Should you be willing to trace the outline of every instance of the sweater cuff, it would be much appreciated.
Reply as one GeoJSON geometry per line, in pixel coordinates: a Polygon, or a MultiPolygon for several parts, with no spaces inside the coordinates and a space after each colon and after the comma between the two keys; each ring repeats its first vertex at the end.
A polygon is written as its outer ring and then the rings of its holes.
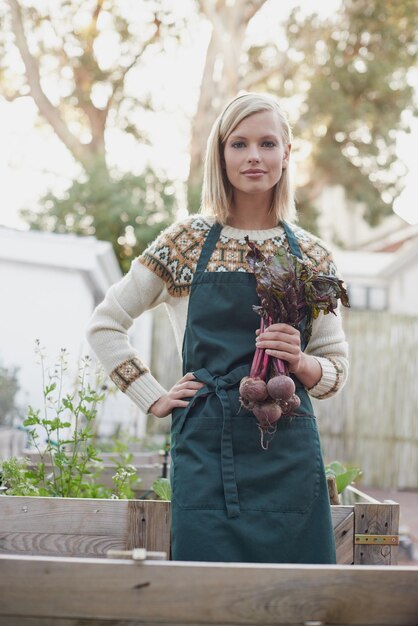
{"type": "Polygon", "coordinates": [[[143,412],[147,414],[152,404],[158,400],[163,395],[167,392],[150,373],[145,373],[135,380],[129,386],[124,392],[143,412]]]}
{"type": "Polygon", "coordinates": [[[335,394],[339,390],[343,380],[343,369],[341,365],[338,361],[338,359],[320,357],[316,356],[314,357],[319,363],[322,370],[322,375],[318,383],[309,389],[308,392],[312,397],[319,399],[325,399],[335,394]]]}

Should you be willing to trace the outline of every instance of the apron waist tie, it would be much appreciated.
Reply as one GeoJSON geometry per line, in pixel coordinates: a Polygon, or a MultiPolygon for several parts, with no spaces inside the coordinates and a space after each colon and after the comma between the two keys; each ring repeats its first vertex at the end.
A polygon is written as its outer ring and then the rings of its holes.
{"type": "Polygon", "coordinates": [[[228,395],[226,390],[237,385],[243,377],[249,374],[249,366],[245,365],[236,368],[224,376],[214,376],[207,369],[202,368],[193,372],[196,379],[205,384],[202,388],[198,390],[181,417],[177,428],[178,432],[181,432],[194,401],[200,396],[206,396],[211,393],[215,393],[221,403],[222,409],[221,461],[221,471],[225,502],[228,518],[239,517],[240,511],[238,493],[235,474],[232,432],[231,409],[228,395]]]}

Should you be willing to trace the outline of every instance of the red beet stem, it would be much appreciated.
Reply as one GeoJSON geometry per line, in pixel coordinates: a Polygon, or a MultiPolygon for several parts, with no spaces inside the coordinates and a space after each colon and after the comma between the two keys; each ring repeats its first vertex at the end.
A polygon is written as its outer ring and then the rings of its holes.
{"type": "Polygon", "coordinates": [[[288,369],[287,364],[283,360],[278,358],[274,358],[273,361],[273,366],[275,373],[277,376],[282,375],[288,375],[288,369]]]}
{"type": "Polygon", "coordinates": [[[259,372],[261,368],[262,356],[262,351],[260,348],[256,348],[253,359],[250,372],[250,377],[253,378],[258,378],[258,372],[259,372]]]}
{"type": "MultiPolygon", "coordinates": [[[[250,372],[250,378],[260,378],[264,380],[267,373],[267,369],[264,373],[265,365],[265,357],[266,357],[264,349],[256,348],[253,359],[250,372]]],[[[265,324],[263,316],[260,323],[260,332],[263,333],[265,329],[265,324]]],[[[267,365],[268,368],[268,362],[267,365]]]]}

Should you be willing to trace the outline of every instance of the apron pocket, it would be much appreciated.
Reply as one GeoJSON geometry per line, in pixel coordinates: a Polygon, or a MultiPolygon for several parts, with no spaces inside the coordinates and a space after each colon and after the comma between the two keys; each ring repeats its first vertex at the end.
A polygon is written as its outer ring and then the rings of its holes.
{"type": "Polygon", "coordinates": [[[277,430],[266,451],[261,448],[259,431],[252,417],[253,428],[242,428],[239,417],[233,420],[233,428],[235,459],[235,472],[241,510],[292,513],[303,513],[308,511],[319,494],[323,465],[318,432],[315,419],[308,417],[281,418],[278,424],[277,430]]]}
{"type": "Polygon", "coordinates": [[[173,502],[182,509],[225,509],[221,470],[221,445],[222,419],[217,417],[198,418],[194,417],[191,419],[187,419],[181,432],[176,432],[175,425],[172,434],[172,468],[173,502]]]}

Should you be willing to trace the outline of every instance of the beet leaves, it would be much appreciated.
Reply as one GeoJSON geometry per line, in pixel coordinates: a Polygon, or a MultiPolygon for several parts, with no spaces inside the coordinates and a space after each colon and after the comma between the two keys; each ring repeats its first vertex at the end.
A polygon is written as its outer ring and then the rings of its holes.
{"type": "MultiPolygon", "coordinates": [[[[266,257],[247,236],[245,239],[249,248],[246,258],[250,268],[255,275],[260,305],[252,307],[261,316],[260,329],[261,333],[271,324],[279,322],[288,324],[300,329],[302,342],[307,343],[311,333],[313,320],[317,318],[321,311],[325,314],[334,313],[340,299],[343,305],[349,307],[349,299],[342,281],[335,276],[322,274],[316,271],[310,262],[300,259],[283,248],[274,256],[266,257]]],[[[251,368],[249,380],[240,389],[241,404],[253,412],[256,416],[261,434],[261,445],[265,450],[268,446],[267,435],[272,437],[277,427],[277,422],[280,416],[294,412],[300,406],[300,400],[294,393],[288,397],[280,397],[280,389],[292,389],[288,381],[274,381],[273,377],[288,376],[288,364],[279,359],[269,357],[263,349],[256,348],[251,368]],[[251,395],[255,389],[260,387],[259,381],[265,381],[267,388],[271,379],[270,390],[276,390],[261,402],[251,395]]]]}

